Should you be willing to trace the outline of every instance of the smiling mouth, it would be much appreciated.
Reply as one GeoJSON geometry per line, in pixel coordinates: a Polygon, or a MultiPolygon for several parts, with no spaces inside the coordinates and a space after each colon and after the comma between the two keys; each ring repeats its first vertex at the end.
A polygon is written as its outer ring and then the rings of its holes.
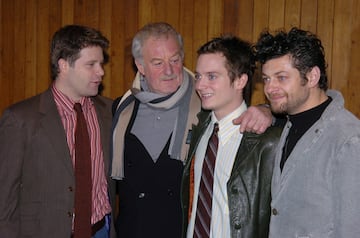
{"type": "Polygon", "coordinates": [[[210,93],[202,93],[200,94],[202,99],[203,97],[205,99],[210,97],[214,94],[210,93]]]}
{"type": "Polygon", "coordinates": [[[272,101],[277,101],[285,97],[285,95],[275,94],[271,95],[269,95],[269,100],[272,101]]]}

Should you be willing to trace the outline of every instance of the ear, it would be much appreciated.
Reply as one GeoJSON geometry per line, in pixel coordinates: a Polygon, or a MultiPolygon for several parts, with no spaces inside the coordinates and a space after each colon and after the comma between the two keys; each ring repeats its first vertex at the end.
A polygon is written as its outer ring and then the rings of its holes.
{"type": "Polygon", "coordinates": [[[320,77],[321,73],[319,68],[318,66],[314,66],[307,74],[306,77],[307,75],[308,83],[309,87],[316,87],[318,84],[320,77]]]}
{"type": "Polygon", "coordinates": [[[135,60],[135,63],[138,70],[142,75],[145,75],[145,72],[143,64],[138,60],[135,60]]]}
{"type": "Polygon", "coordinates": [[[235,89],[243,90],[244,86],[245,87],[248,80],[248,75],[246,74],[242,74],[241,76],[236,78],[234,81],[234,85],[235,89]]]}
{"type": "Polygon", "coordinates": [[[66,71],[69,66],[68,62],[65,60],[61,58],[61,59],[58,60],[59,71],[62,72],[66,71]]]}

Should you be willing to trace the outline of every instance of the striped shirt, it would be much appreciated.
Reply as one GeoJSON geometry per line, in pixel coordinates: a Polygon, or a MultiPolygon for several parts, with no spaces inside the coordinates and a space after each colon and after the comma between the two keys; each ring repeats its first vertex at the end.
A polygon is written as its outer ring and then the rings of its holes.
{"type": "MultiPolygon", "coordinates": [[[[214,179],[212,205],[212,215],[210,233],[210,238],[230,237],[230,224],[227,191],[227,183],[230,177],[235,157],[243,135],[239,131],[239,125],[234,125],[231,121],[241,115],[247,108],[244,101],[241,106],[218,122],[219,126],[218,136],[219,140],[218,150],[216,160],[214,175],[214,179]]],[[[192,210],[187,233],[187,238],[192,238],[193,234],[196,212],[199,188],[201,177],[202,166],[206,151],[208,141],[212,133],[213,127],[217,120],[213,112],[212,113],[211,123],[208,126],[199,143],[195,156],[196,159],[194,165],[194,193],[192,205],[192,210]]]]}
{"type": "MultiPolygon", "coordinates": [[[[93,225],[107,214],[111,212],[111,208],[108,197],[107,182],[105,175],[104,161],[101,140],[100,128],[98,123],[96,111],[93,103],[91,99],[87,97],[83,97],[80,101],[88,129],[90,139],[91,149],[92,180],[92,214],[91,221],[93,225]]],[[[72,161],[74,167],[75,165],[75,137],[76,113],[74,109],[74,103],[72,100],[55,88],[53,83],[52,90],[54,99],[64,127],[70,154],[72,161]]]]}

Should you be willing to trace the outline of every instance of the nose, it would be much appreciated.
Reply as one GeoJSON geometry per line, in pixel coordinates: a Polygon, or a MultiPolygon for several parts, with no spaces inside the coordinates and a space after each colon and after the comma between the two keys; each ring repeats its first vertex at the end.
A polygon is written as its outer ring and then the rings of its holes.
{"type": "Polygon", "coordinates": [[[277,85],[277,80],[273,79],[271,79],[267,81],[264,85],[264,91],[266,92],[270,92],[274,90],[275,88],[276,90],[276,88],[278,84],[277,85]]]}
{"type": "Polygon", "coordinates": [[[96,74],[100,76],[103,76],[104,74],[104,70],[102,65],[99,65],[96,70],[96,74]]]}
{"type": "Polygon", "coordinates": [[[165,70],[164,70],[166,75],[172,75],[174,71],[173,72],[173,67],[170,62],[166,62],[168,63],[165,63],[165,70]]]}
{"type": "Polygon", "coordinates": [[[206,88],[206,84],[205,84],[204,80],[199,77],[195,82],[195,88],[196,90],[200,90],[206,88]]]}

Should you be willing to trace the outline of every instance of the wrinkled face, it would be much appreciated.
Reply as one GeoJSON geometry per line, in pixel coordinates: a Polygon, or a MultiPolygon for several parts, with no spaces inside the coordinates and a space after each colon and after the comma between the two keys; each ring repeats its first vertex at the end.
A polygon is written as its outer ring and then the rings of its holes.
{"type": "Polygon", "coordinates": [[[59,59],[59,66],[60,72],[55,82],[56,87],[62,92],[74,101],[77,102],[83,97],[90,96],[94,96],[98,94],[99,85],[101,84],[102,78],[104,74],[103,65],[103,52],[101,47],[97,46],[90,47],[84,48],[80,51],[80,57],[76,60],[72,66],[68,62],[63,59],[59,59]]]}
{"type": "Polygon", "coordinates": [[[183,81],[183,63],[180,50],[180,47],[176,39],[172,36],[166,37],[164,36],[159,38],[151,37],[146,40],[142,48],[143,62],[136,60],[135,62],[140,73],[144,75],[147,81],[148,86],[152,92],[165,95],[171,94],[177,90],[183,81]]]}
{"type": "Polygon", "coordinates": [[[198,57],[195,74],[196,83],[195,84],[196,90],[200,97],[202,102],[202,106],[204,109],[213,110],[218,120],[220,120],[227,115],[234,111],[238,107],[240,106],[243,100],[242,91],[246,84],[247,80],[247,76],[243,74],[240,78],[236,78],[232,84],[228,75],[228,71],[225,66],[226,62],[226,58],[220,53],[209,53],[207,54],[203,54],[198,57]]]}
{"type": "Polygon", "coordinates": [[[311,108],[309,98],[310,94],[310,90],[308,86],[308,81],[302,79],[298,70],[293,67],[290,55],[286,55],[281,57],[269,60],[262,66],[262,76],[264,83],[264,91],[266,96],[270,102],[273,112],[278,113],[287,113],[291,115],[299,113],[311,108]]]}

